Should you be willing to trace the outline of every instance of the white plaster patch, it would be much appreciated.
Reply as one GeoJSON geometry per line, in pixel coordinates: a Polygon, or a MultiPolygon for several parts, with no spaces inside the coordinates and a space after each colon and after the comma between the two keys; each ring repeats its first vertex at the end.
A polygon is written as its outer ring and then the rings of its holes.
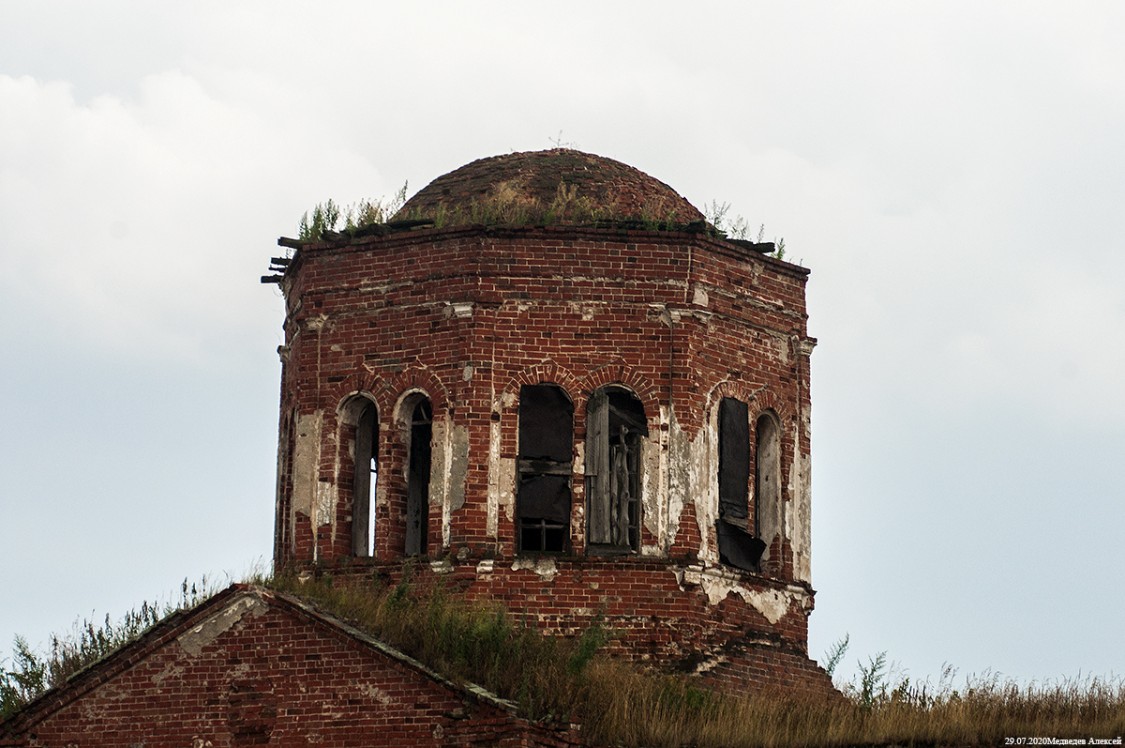
{"type": "Polygon", "coordinates": [[[709,426],[699,429],[690,440],[674,419],[670,430],[671,452],[670,459],[674,466],[670,473],[670,503],[675,502],[680,506],[672,506],[678,525],[679,514],[688,501],[693,502],[700,538],[700,544],[696,556],[707,563],[718,563],[718,557],[711,540],[717,507],[717,488],[713,486],[710,441],[708,437],[709,426]]]}
{"type": "Polygon", "coordinates": [[[583,321],[590,321],[594,319],[596,311],[595,305],[591,304],[586,304],[574,302],[570,302],[568,306],[571,312],[580,316],[583,321]]]}
{"type": "Polygon", "coordinates": [[[461,509],[465,502],[465,483],[468,467],[469,439],[468,428],[462,424],[456,424],[450,431],[449,437],[450,445],[448,452],[448,461],[446,491],[447,502],[451,512],[461,509]]]}
{"type": "Polygon", "coordinates": [[[515,496],[514,492],[516,471],[516,460],[512,458],[501,458],[499,462],[499,504],[504,510],[506,521],[510,522],[514,521],[515,505],[515,496]]]}
{"type": "Polygon", "coordinates": [[[529,570],[533,571],[539,576],[547,581],[552,581],[557,574],[557,566],[555,560],[547,558],[548,559],[517,559],[512,563],[512,571],[529,570]]]}
{"type": "Polygon", "coordinates": [[[361,693],[379,704],[386,706],[393,703],[392,697],[386,692],[371,684],[359,684],[358,689],[361,693]]]}
{"type": "Polygon", "coordinates": [[[660,457],[663,451],[657,437],[661,432],[657,429],[654,436],[641,440],[641,488],[642,520],[647,530],[655,537],[660,538],[664,518],[661,509],[660,473],[661,465],[660,457]]]}
{"type": "Polygon", "coordinates": [[[432,442],[435,447],[431,458],[430,491],[429,498],[430,506],[440,512],[443,548],[449,548],[451,539],[451,514],[463,507],[465,500],[465,480],[468,458],[468,430],[462,425],[451,425],[445,418],[433,422],[432,442]]]}
{"type": "Polygon", "coordinates": [[[711,605],[716,605],[731,594],[736,594],[762,614],[771,624],[775,624],[788,612],[792,599],[790,594],[773,589],[761,590],[748,589],[734,581],[720,576],[704,573],[701,577],[701,586],[711,605]]]}
{"type": "Polygon", "coordinates": [[[709,298],[707,291],[702,285],[696,284],[693,291],[693,303],[700,306],[708,306],[709,298]]]}
{"type": "Polygon", "coordinates": [[[247,614],[258,615],[266,610],[266,604],[256,596],[247,593],[232,602],[214,616],[177,637],[177,643],[190,656],[198,656],[205,647],[234,626],[247,614]]]}
{"type": "Polygon", "coordinates": [[[488,493],[486,511],[486,534],[493,539],[498,538],[498,527],[502,506],[508,521],[513,519],[514,506],[515,460],[511,458],[500,458],[502,432],[500,421],[493,420],[490,424],[490,432],[488,464],[488,493]]]}
{"type": "MultiPolygon", "coordinates": [[[[785,518],[785,531],[792,550],[794,563],[794,578],[811,583],[811,457],[806,454],[801,454],[798,447],[790,469],[788,490],[791,498],[790,505],[785,518]]],[[[807,433],[809,428],[811,417],[810,408],[804,407],[801,414],[800,429],[807,433]]],[[[801,440],[798,432],[796,442],[801,440]]]]}
{"type": "Polygon", "coordinates": [[[486,559],[479,562],[476,568],[476,572],[478,576],[489,575],[494,571],[495,562],[491,559],[486,559]]]}
{"type": "Polygon", "coordinates": [[[499,507],[500,503],[499,466],[499,457],[501,433],[499,420],[493,420],[490,424],[490,432],[488,462],[488,490],[486,508],[486,536],[496,539],[498,535],[499,507]]]}
{"type": "Polygon", "coordinates": [[[671,548],[678,533],[681,517],[689,495],[687,456],[686,437],[681,430],[673,413],[669,412],[668,448],[665,452],[664,463],[665,472],[667,476],[667,515],[665,519],[661,543],[666,551],[671,548]]]}
{"type": "Polygon", "coordinates": [[[322,415],[320,411],[310,414],[301,414],[297,416],[293,464],[293,507],[295,513],[302,513],[311,517],[314,513],[314,501],[316,494],[317,468],[319,464],[322,415]]]}
{"type": "Polygon", "coordinates": [[[771,588],[763,589],[751,589],[741,583],[741,574],[728,571],[724,569],[707,568],[701,565],[693,565],[686,567],[673,569],[680,590],[689,587],[699,587],[707,597],[709,605],[717,605],[730,595],[735,594],[765,617],[771,625],[776,623],[789,612],[794,605],[803,610],[808,610],[810,603],[810,597],[805,589],[796,585],[780,590],[771,588]]]}
{"type": "Polygon", "coordinates": [[[790,345],[788,338],[781,336],[776,336],[774,342],[777,352],[777,358],[783,365],[789,363],[790,345]]]}
{"type": "Polygon", "coordinates": [[[470,302],[452,302],[447,308],[447,314],[457,318],[470,318],[473,313],[473,304],[470,302]]]}
{"type": "Polygon", "coordinates": [[[326,481],[318,481],[317,485],[316,500],[316,522],[318,526],[325,526],[333,523],[335,518],[336,498],[337,498],[336,487],[333,483],[326,481]]]}

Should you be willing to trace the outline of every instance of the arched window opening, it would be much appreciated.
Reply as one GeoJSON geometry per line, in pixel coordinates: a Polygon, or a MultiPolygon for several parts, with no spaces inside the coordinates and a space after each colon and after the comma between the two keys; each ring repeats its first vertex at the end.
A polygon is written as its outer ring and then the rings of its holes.
{"type": "Polygon", "coordinates": [[[354,444],[354,465],[352,511],[352,551],[354,556],[369,557],[374,556],[375,524],[374,500],[378,475],[378,420],[376,406],[368,401],[362,408],[357,419],[354,444]]]}
{"type": "Polygon", "coordinates": [[[291,409],[284,415],[279,452],[281,456],[278,474],[277,503],[275,522],[275,531],[274,562],[279,566],[288,561],[291,553],[292,528],[290,515],[292,503],[293,485],[292,475],[295,452],[296,435],[295,431],[296,413],[291,409]]]}
{"type": "Polygon", "coordinates": [[[619,388],[601,388],[590,397],[587,413],[586,481],[587,501],[587,535],[588,549],[593,552],[628,552],[640,549],[642,441],[649,433],[642,403],[629,391],[619,388]]]}
{"type": "Polygon", "coordinates": [[[755,521],[756,533],[764,542],[763,560],[769,559],[769,547],[780,532],[782,518],[780,424],[774,413],[768,412],[763,414],[757,419],[756,430],[755,490],[755,521]]]}
{"type": "Polygon", "coordinates": [[[719,457],[718,461],[719,501],[719,517],[747,531],[750,465],[749,417],[747,404],[732,398],[723,398],[720,403],[719,418],[719,457]]]}
{"type": "Polygon", "coordinates": [[[757,571],[765,544],[754,535],[754,529],[748,525],[750,461],[749,414],[747,404],[733,398],[723,398],[719,403],[718,424],[718,472],[719,516],[715,526],[721,562],[746,570],[757,571]]]}
{"type": "Polygon", "coordinates": [[[561,388],[549,384],[523,385],[520,390],[518,451],[517,536],[519,550],[525,552],[564,552],[568,545],[572,498],[570,481],[573,467],[573,403],[561,388]]]}
{"type": "Polygon", "coordinates": [[[410,429],[408,452],[405,551],[406,555],[424,555],[427,551],[429,489],[432,448],[432,409],[428,399],[421,396],[411,410],[410,429]]]}

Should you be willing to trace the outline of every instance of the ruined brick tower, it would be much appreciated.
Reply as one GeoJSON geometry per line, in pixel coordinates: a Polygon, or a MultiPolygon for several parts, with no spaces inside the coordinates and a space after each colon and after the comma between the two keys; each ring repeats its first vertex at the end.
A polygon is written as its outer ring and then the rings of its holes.
{"type": "Polygon", "coordinates": [[[480,159],[437,179],[408,201],[393,221],[313,241],[280,240],[295,252],[274,267],[286,302],[274,564],[395,578],[408,563],[416,576],[440,579],[469,598],[497,600],[550,630],[569,634],[599,615],[619,635],[618,654],[674,668],[698,671],[719,684],[743,689],[767,685],[816,690],[830,689],[828,678],[807,656],[807,618],[813,606],[810,567],[809,357],[815,342],[806,332],[805,269],[767,255],[773,246],[726,239],[672,188],[637,170],[607,158],[560,149],[480,159]]]}

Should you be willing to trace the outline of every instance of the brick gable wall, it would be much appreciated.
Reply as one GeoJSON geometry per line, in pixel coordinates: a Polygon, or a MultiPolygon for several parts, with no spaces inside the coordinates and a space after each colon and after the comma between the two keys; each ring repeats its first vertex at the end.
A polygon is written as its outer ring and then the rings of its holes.
{"type": "Polygon", "coordinates": [[[130,748],[140,745],[202,748],[251,745],[394,746],[534,746],[560,748],[574,743],[567,733],[556,734],[515,717],[513,709],[493,697],[484,697],[451,685],[414,662],[332,619],[316,614],[295,601],[265,591],[231,589],[191,613],[154,629],[146,637],[75,677],[0,726],[0,745],[52,748],[91,746],[130,748]]]}

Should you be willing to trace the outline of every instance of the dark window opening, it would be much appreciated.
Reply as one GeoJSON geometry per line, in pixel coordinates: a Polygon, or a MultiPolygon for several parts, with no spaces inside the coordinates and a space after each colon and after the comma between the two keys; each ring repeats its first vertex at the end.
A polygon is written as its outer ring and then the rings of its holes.
{"type": "Polygon", "coordinates": [[[642,403],[630,392],[615,387],[596,391],[590,398],[587,414],[586,479],[588,509],[587,514],[588,548],[595,552],[621,552],[638,551],[640,546],[642,441],[649,434],[642,403]]]}
{"type": "Polygon", "coordinates": [[[720,402],[718,418],[718,463],[719,517],[716,523],[716,531],[720,561],[750,571],[758,571],[764,543],[751,532],[756,529],[748,526],[749,483],[750,469],[749,411],[746,404],[733,398],[723,398],[720,402]]]}
{"type": "Polygon", "coordinates": [[[718,471],[719,493],[719,517],[747,530],[750,464],[749,419],[747,404],[732,398],[723,398],[720,403],[719,418],[719,452],[718,471]]]}
{"type": "Polygon", "coordinates": [[[571,483],[573,443],[573,404],[562,389],[553,385],[522,385],[520,392],[519,415],[517,511],[517,536],[519,551],[564,552],[568,546],[571,506],[571,483]]]}
{"type": "Polygon", "coordinates": [[[411,413],[407,484],[405,554],[410,555],[424,555],[427,550],[429,487],[431,469],[432,441],[432,410],[428,399],[422,398],[416,403],[411,413]]]}
{"type": "Polygon", "coordinates": [[[289,560],[291,535],[290,510],[292,503],[293,484],[292,477],[296,439],[295,428],[296,414],[291,410],[286,417],[283,433],[283,460],[279,472],[279,506],[275,522],[275,544],[274,558],[277,563],[289,560]]]}
{"type": "Polygon", "coordinates": [[[374,499],[377,482],[378,460],[378,420],[375,405],[367,402],[363,407],[357,420],[354,445],[354,465],[352,511],[352,551],[355,556],[374,556],[375,522],[374,499]]]}

